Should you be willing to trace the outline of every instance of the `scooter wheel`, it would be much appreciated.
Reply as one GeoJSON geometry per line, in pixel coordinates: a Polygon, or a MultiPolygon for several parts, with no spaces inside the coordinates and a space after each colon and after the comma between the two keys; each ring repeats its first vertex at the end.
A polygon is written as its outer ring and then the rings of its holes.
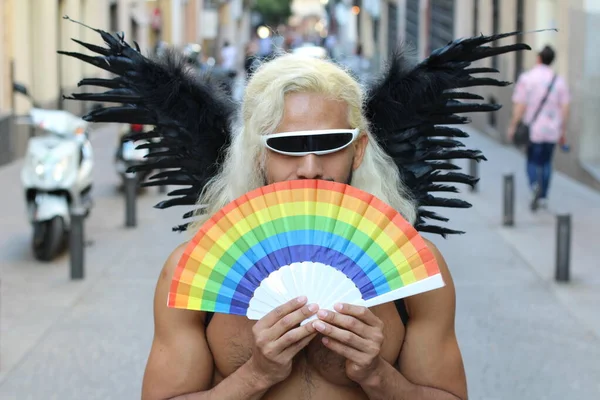
{"type": "Polygon", "coordinates": [[[65,224],[63,218],[57,216],[48,221],[38,222],[34,224],[33,243],[33,252],[36,259],[40,261],[48,262],[54,259],[63,248],[65,243],[65,224]]]}

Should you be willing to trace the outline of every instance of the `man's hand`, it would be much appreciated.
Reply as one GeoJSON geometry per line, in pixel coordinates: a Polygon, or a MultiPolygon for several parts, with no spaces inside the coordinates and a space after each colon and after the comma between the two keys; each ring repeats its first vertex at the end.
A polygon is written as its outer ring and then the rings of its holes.
{"type": "Polygon", "coordinates": [[[516,129],[516,125],[513,125],[512,123],[508,125],[507,132],[507,138],[509,142],[512,142],[515,134],[516,129]]]}
{"type": "Polygon", "coordinates": [[[516,131],[516,129],[519,123],[524,117],[527,108],[527,104],[523,103],[513,103],[513,108],[512,115],[511,119],[507,128],[507,136],[510,142],[512,142],[516,131]]]}
{"type": "Polygon", "coordinates": [[[566,133],[567,132],[563,131],[560,137],[558,142],[559,146],[564,146],[566,143],[566,133]]]}
{"type": "Polygon", "coordinates": [[[303,296],[292,300],[276,308],[257,322],[253,327],[254,343],[253,354],[249,362],[256,378],[262,380],[269,387],[286,379],[292,371],[292,363],[294,356],[310,342],[317,334],[312,324],[298,325],[305,319],[313,315],[319,310],[316,304],[306,305],[307,298],[303,296]]]}
{"type": "Polygon", "coordinates": [[[319,320],[312,323],[316,330],[324,335],[323,342],[326,347],[346,358],[346,375],[352,380],[360,384],[371,376],[381,365],[380,352],[384,337],[383,332],[383,322],[366,307],[344,304],[336,304],[334,308],[337,312],[322,310],[317,313],[319,320]]]}

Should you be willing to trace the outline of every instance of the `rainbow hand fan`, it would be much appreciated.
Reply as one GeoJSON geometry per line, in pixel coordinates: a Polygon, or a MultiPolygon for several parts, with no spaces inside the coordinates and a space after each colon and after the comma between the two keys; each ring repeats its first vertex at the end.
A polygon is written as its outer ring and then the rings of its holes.
{"type": "Polygon", "coordinates": [[[241,315],[258,320],[278,306],[298,296],[307,296],[309,303],[316,303],[321,308],[332,310],[335,303],[342,302],[370,307],[441,287],[444,283],[434,256],[416,230],[393,208],[371,195],[348,185],[320,180],[297,180],[277,183],[251,191],[227,205],[204,224],[188,244],[177,266],[171,285],[168,300],[168,307],[241,315]]]}

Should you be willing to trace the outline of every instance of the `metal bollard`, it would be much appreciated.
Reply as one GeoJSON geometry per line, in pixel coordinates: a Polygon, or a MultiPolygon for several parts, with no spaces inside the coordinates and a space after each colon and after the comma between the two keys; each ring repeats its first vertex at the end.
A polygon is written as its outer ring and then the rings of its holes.
{"type": "Polygon", "coordinates": [[[555,280],[561,282],[568,282],[570,279],[570,257],[571,235],[571,214],[557,215],[556,244],[556,269],[555,280]]]}
{"type": "Polygon", "coordinates": [[[84,232],[85,209],[81,207],[74,207],[71,211],[71,223],[69,237],[70,270],[72,280],[84,279],[84,247],[85,243],[84,232]]]}
{"type": "Polygon", "coordinates": [[[504,201],[503,226],[514,226],[514,205],[515,201],[514,178],[514,174],[504,175],[504,201]]]}
{"type": "MultiPolygon", "coordinates": [[[[167,191],[167,186],[165,185],[160,185],[159,188],[159,193],[161,194],[165,194],[167,191]]],[[[161,172],[163,172],[163,170],[158,171],[161,172]]]]}
{"type": "MultiPolygon", "coordinates": [[[[469,162],[469,175],[473,176],[475,178],[479,178],[478,169],[478,162],[474,159],[470,159],[469,162]]],[[[478,183],[476,183],[471,187],[470,191],[473,192],[477,192],[478,190],[478,183]]]]}
{"type": "Polygon", "coordinates": [[[126,208],[125,212],[126,216],[126,224],[125,222],[126,227],[136,227],[137,223],[136,218],[136,211],[137,189],[137,178],[135,173],[126,173],[124,185],[125,185],[125,192],[126,208]]]}

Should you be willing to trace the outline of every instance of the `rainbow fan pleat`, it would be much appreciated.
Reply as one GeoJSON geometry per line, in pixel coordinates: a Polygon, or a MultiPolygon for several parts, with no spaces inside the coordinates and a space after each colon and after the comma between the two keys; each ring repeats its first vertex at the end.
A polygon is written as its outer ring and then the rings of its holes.
{"type": "MultiPolygon", "coordinates": [[[[237,199],[222,209],[203,225],[187,246],[175,272],[167,301],[170,307],[245,315],[256,290],[269,275],[283,266],[308,261],[325,264],[340,271],[353,282],[364,300],[373,299],[435,276],[441,278],[436,260],[421,236],[401,215],[388,205],[371,195],[347,185],[319,180],[300,180],[277,183],[257,189],[237,199]]],[[[315,290],[328,291],[328,287],[320,287],[317,279],[315,290]]]]}

